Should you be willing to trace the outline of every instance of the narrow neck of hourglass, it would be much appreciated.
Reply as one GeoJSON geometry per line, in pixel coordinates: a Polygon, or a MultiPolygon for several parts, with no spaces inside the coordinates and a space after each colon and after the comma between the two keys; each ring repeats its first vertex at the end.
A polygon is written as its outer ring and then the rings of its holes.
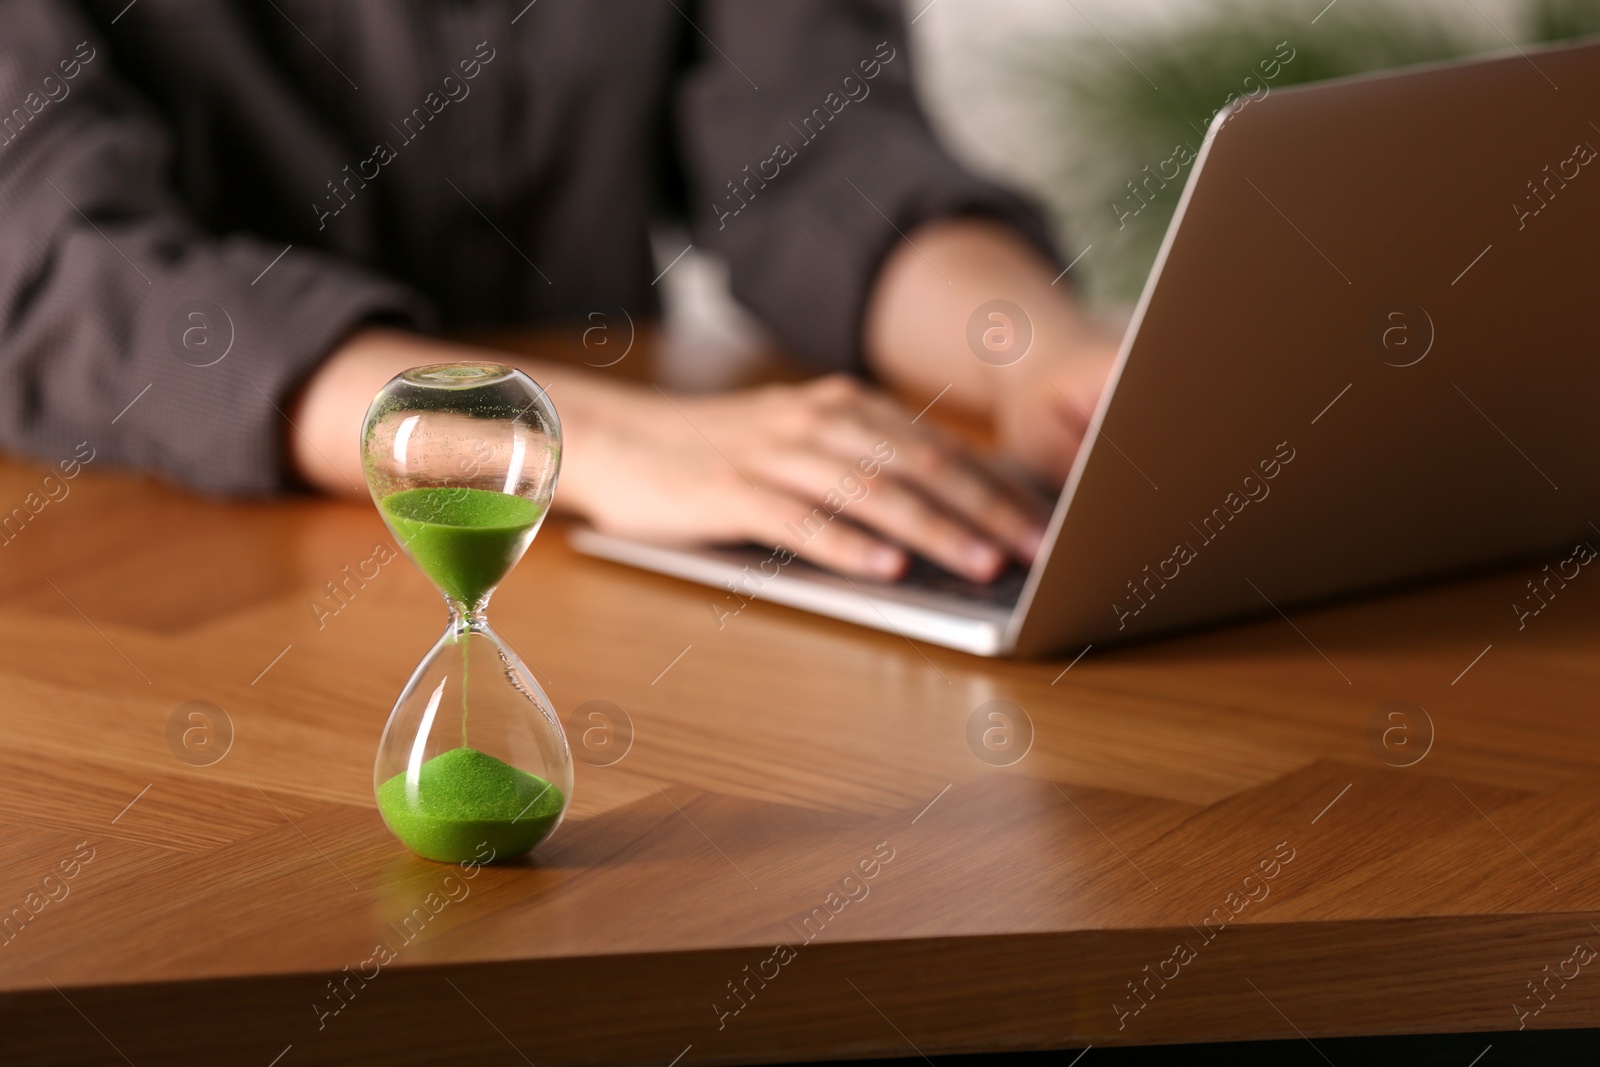
{"type": "Polygon", "coordinates": [[[487,604],[486,600],[474,606],[468,606],[459,602],[446,599],[449,612],[449,631],[463,633],[470,631],[482,632],[488,629],[486,610],[487,604]]]}

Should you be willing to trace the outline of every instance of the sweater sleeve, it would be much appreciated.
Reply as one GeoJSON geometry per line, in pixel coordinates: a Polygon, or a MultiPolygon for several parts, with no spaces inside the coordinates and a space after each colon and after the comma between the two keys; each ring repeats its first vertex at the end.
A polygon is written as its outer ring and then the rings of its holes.
{"type": "Polygon", "coordinates": [[[291,487],[285,411],[289,395],[351,330],[374,318],[412,324],[429,316],[425,304],[410,290],[326,255],[246,234],[208,234],[193,218],[169,182],[170,142],[159,116],[116,74],[108,48],[80,12],[55,0],[8,0],[0,46],[0,405],[0,448],[58,460],[86,441],[98,460],[152,470],[171,480],[209,492],[259,496],[291,487]]]}
{"type": "Polygon", "coordinates": [[[862,323],[874,277],[888,251],[922,222],[953,215],[983,215],[1007,222],[1055,260],[1048,224],[1033,204],[965,170],[941,148],[916,102],[898,0],[712,0],[685,10],[696,47],[677,100],[677,125],[695,239],[730,260],[734,294],[767,322],[789,348],[824,368],[861,369],[862,323]]]}

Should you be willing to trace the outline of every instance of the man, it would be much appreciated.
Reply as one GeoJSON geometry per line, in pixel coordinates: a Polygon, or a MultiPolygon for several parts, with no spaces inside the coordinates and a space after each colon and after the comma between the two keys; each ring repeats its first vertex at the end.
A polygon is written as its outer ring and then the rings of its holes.
{"type": "Polygon", "coordinates": [[[913,98],[902,22],[892,0],[458,0],[396,4],[272,0],[3,0],[0,20],[0,445],[52,459],[86,439],[114,463],[141,466],[205,491],[259,495],[307,485],[342,494],[362,485],[355,438],[368,401],[388,377],[409,366],[465,358],[510,360],[552,388],[567,440],[559,505],[612,532],[663,539],[773,543],[881,439],[896,451],[871,493],[799,554],[846,573],[894,578],[914,552],[980,581],[1036,551],[1044,517],[944,437],[850,375],[720,396],[672,398],[594,374],[438,340],[426,331],[561,317],[598,298],[643,314],[655,307],[647,224],[665,211],[686,212],[697,243],[728,258],[736,293],[790,349],[827,370],[855,372],[993,418],[1004,449],[1059,485],[1109,369],[1114,346],[1060,286],[1041,219],[1016,197],[964,171],[938,148],[913,98]],[[993,298],[1024,308],[1035,338],[1021,361],[995,367],[973,356],[967,320],[993,298]]]}

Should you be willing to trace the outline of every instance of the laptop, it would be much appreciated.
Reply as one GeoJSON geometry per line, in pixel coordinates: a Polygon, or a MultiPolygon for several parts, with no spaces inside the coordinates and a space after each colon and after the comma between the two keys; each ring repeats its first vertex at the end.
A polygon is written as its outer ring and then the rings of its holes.
{"type": "MultiPolygon", "coordinates": [[[[922,564],[898,584],[842,578],[795,560],[758,584],[757,597],[984,656],[1072,657],[1094,647],[1261,613],[1544,552],[1553,564],[1600,542],[1600,270],[1600,44],[1580,42],[1279,90],[1211,123],[1089,429],[1057,503],[1035,564],[984,587],[922,564]]],[[[744,572],[772,556],[772,549],[687,549],[646,544],[580,529],[570,535],[580,552],[722,588],[753,589],[744,572]]]]}

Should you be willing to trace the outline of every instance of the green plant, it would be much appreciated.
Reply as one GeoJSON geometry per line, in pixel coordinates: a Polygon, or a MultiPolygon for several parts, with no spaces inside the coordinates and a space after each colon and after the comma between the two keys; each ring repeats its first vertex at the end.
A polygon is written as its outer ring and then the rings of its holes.
{"type": "Polygon", "coordinates": [[[1600,4],[1593,0],[1534,0],[1531,14],[1532,36],[1535,41],[1553,41],[1600,33],[1600,4]]]}

